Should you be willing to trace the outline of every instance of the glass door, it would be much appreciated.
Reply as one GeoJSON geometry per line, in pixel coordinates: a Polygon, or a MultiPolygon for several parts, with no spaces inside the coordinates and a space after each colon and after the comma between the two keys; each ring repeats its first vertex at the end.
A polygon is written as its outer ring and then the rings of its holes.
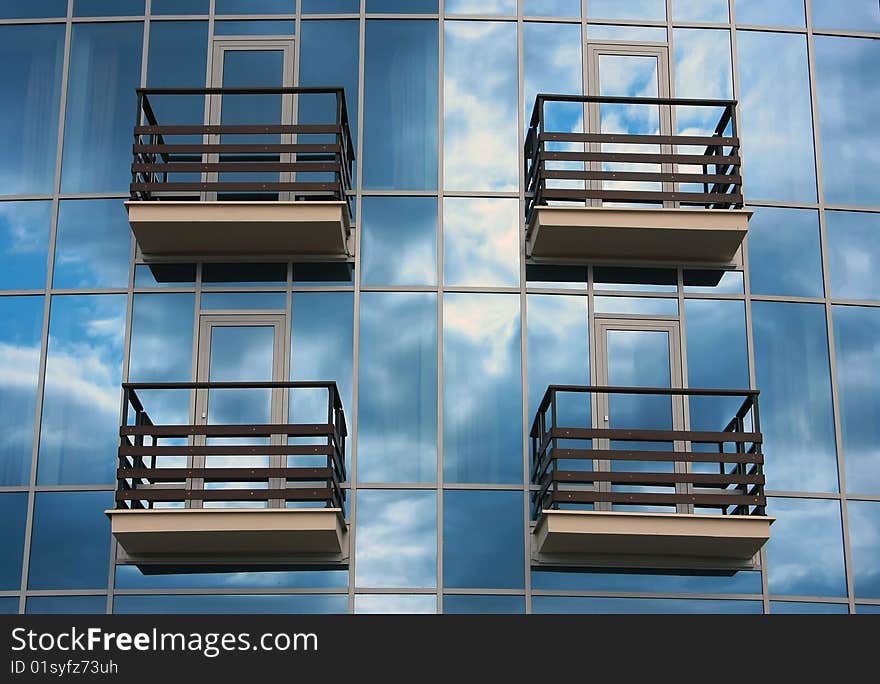
{"type": "MultiPolygon", "coordinates": [[[[662,46],[632,47],[613,44],[591,44],[587,51],[590,95],[626,98],[668,98],[670,94],[668,49],[662,46]]],[[[672,135],[671,106],[650,103],[593,103],[587,108],[588,132],[632,136],[645,136],[672,135]]],[[[625,193],[635,191],[672,191],[671,184],[639,179],[639,173],[671,173],[671,166],[634,161],[631,156],[618,162],[596,162],[591,170],[616,172],[623,175],[622,179],[593,181],[591,188],[625,193]]],[[[655,144],[634,137],[624,142],[591,143],[590,150],[594,152],[614,152],[622,155],[643,154],[667,154],[671,152],[671,146],[655,144]]],[[[604,204],[616,204],[613,200],[604,204]]]]}
{"type": "MultiPolygon", "coordinates": [[[[679,325],[676,320],[655,320],[597,318],[596,323],[598,385],[623,388],[680,388],[682,384],[679,325]]],[[[684,409],[682,398],[663,394],[633,394],[609,392],[596,397],[596,426],[617,430],[684,430],[684,409]]],[[[684,464],[669,460],[651,460],[653,453],[684,451],[684,443],[675,441],[646,442],[622,440],[600,440],[599,449],[623,452],[621,460],[608,459],[595,464],[596,469],[617,472],[667,473],[680,472],[684,464]],[[644,461],[638,453],[644,451],[644,461]]],[[[599,483],[606,491],[672,493],[672,486],[615,484],[599,483]]],[[[645,510],[671,513],[668,507],[659,508],[614,504],[613,510],[645,510]]]]}
{"type": "MultiPolygon", "coordinates": [[[[281,381],[284,377],[284,316],[280,314],[211,314],[201,316],[199,342],[198,381],[213,383],[264,383],[281,381]]],[[[282,390],[270,388],[219,387],[196,392],[196,424],[216,426],[227,425],[261,425],[286,423],[286,396],[282,390]]],[[[270,438],[240,437],[197,437],[196,445],[223,446],[223,455],[193,456],[192,468],[211,468],[284,467],[284,456],[259,455],[259,445],[282,444],[280,435],[270,438]],[[241,453],[236,453],[236,447],[242,447],[241,453]]],[[[284,483],[271,480],[260,482],[217,482],[192,481],[192,488],[229,489],[284,488],[284,483]]],[[[205,502],[204,507],[259,507],[281,505],[281,501],[243,502],[238,501],[224,502],[205,502]]]]}
{"type": "MultiPolygon", "coordinates": [[[[238,39],[214,40],[211,83],[213,87],[248,90],[254,89],[292,87],[294,78],[293,40],[238,39]]],[[[263,173],[229,171],[225,168],[219,172],[210,175],[213,181],[228,184],[208,199],[271,200],[288,198],[278,187],[262,188],[261,184],[291,183],[291,174],[281,172],[281,165],[293,162],[292,154],[275,151],[265,152],[249,152],[213,155],[211,162],[229,164],[276,164],[263,173]]],[[[279,126],[292,123],[295,104],[293,95],[245,93],[240,92],[209,96],[209,124],[240,127],[279,126]]],[[[293,134],[276,132],[264,133],[240,128],[236,131],[211,136],[211,144],[250,145],[289,145],[295,142],[293,134]]]]}

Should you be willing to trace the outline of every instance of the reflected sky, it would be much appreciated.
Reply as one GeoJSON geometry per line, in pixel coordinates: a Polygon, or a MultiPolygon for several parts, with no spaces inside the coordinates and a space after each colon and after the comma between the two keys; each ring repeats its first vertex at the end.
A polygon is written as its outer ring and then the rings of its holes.
{"type": "Polygon", "coordinates": [[[348,595],[270,595],[182,595],[116,596],[114,600],[114,614],[120,614],[326,614],[334,614],[347,613],[348,603],[348,595]]]}
{"type": "Polygon", "coordinates": [[[532,609],[534,614],[762,614],[762,605],[761,601],[657,599],[586,597],[567,597],[535,596],[532,602],[532,609]]]}
{"type": "Polygon", "coordinates": [[[296,0],[216,0],[215,10],[217,14],[285,14],[294,13],[296,9],[296,0]]]}
{"type": "MultiPolygon", "coordinates": [[[[113,491],[94,492],[44,492],[36,494],[28,583],[29,589],[102,589],[107,586],[110,548],[110,523],[103,511],[113,507],[113,491]]],[[[112,463],[115,459],[110,456],[107,460],[112,463]]]]}
{"type": "MultiPolygon", "coordinates": [[[[208,47],[208,22],[162,22],[150,23],[147,82],[150,87],[186,87],[195,88],[204,87],[206,80],[206,66],[208,47]]],[[[204,95],[188,96],[163,96],[152,95],[149,100],[159,122],[172,125],[199,124],[203,122],[205,99],[204,95]]],[[[173,142],[189,142],[189,138],[175,138],[173,142]]],[[[155,14],[155,8],[151,8],[151,13],[155,14]]],[[[191,180],[199,180],[194,175],[191,180]]],[[[179,181],[184,178],[175,176],[179,181]]],[[[200,141],[196,137],[193,142],[200,141]]]]}
{"type": "Polygon", "coordinates": [[[523,552],[523,493],[518,491],[478,491],[446,490],[444,494],[443,525],[443,574],[445,587],[466,588],[484,587],[491,588],[518,589],[524,587],[523,552]]]}
{"type": "Polygon", "coordinates": [[[818,211],[769,207],[756,207],[749,223],[748,248],[751,292],[758,294],[823,297],[822,267],[818,211]]]}
{"type": "Polygon", "coordinates": [[[43,408],[38,477],[40,484],[95,484],[112,482],[115,470],[115,455],[118,444],[121,376],[125,327],[126,296],[122,295],[53,296],[51,308],[45,394],[43,408]]]}
{"type": "Polygon", "coordinates": [[[666,20],[666,0],[629,0],[625,3],[618,0],[589,0],[587,7],[588,17],[595,19],[599,18],[662,21],[666,20]]]}
{"type": "MultiPolygon", "coordinates": [[[[437,13],[439,5],[439,0],[367,0],[366,11],[376,13],[437,13]]],[[[354,0],[355,8],[355,12],[359,11],[358,0],[354,0]]]]}
{"type": "Polygon", "coordinates": [[[831,400],[830,375],[824,307],[820,305],[755,301],[752,305],[757,387],[761,390],[760,405],[761,426],[764,437],[765,469],[768,489],[794,491],[836,491],[838,487],[835,442],[831,400]]]}
{"type": "Polygon", "coordinates": [[[446,594],[443,599],[443,614],[525,614],[525,600],[524,596],[500,595],[452,595],[446,594]]]}
{"type": "Polygon", "coordinates": [[[517,61],[517,28],[515,23],[448,21],[444,23],[444,106],[444,185],[447,190],[463,189],[470,190],[515,191],[518,185],[518,170],[517,61]]]}
{"type": "Polygon", "coordinates": [[[844,4],[837,0],[811,0],[812,20],[814,29],[836,29],[866,32],[880,32],[880,5],[874,0],[848,0],[844,4]]]}
{"type": "Polygon", "coordinates": [[[42,296],[27,297],[4,297],[0,298],[0,350],[0,427],[0,485],[24,485],[29,482],[31,469],[38,382],[44,301],[42,296]]]}
{"type": "Polygon", "coordinates": [[[862,598],[880,598],[880,537],[880,503],[872,502],[850,501],[848,505],[848,521],[850,532],[850,543],[852,550],[852,570],[855,595],[862,598]]]}
{"type": "Polygon", "coordinates": [[[525,16],[554,17],[581,17],[581,0],[523,0],[522,5],[522,11],[525,16]]]}
{"type": "Polygon", "coordinates": [[[363,588],[398,587],[429,588],[437,585],[437,495],[435,491],[361,490],[357,492],[356,586],[363,588]]]}
{"type": "MultiPolygon", "coordinates": [[[[559,94],[578,94],[582,92],[582,58],[581,31],[579,25],[529,22],[523,25],[524,75],[524,109],[526,126],[530,120],[537,93],[559,94]]],[[[545,105],[546,126],[550,130],[575,132],[583,129],[583,107],[549,103],[545,105]]]]}
{"type": "Polygon", "coordinates": [[[865,494],[880,494],[880,386],[880,308],[835,306],[833,312],[835,340],[836,366],[847,489],[851,492],[865,494]]]}
{"type": "Polygon", "coordinates": [[[728,0],[672,0],[672,17],[674,22],[699,22],[728,23],[729,15],[728,0]]]}
{"type": "Polygon", "coordinates": [[[766,547],[770,594],[809,596],[846,596],[840,505],[837,501],[771,498],[768,502],[767,514],[777,518],[772,527],[771,537],[766,547]]]}
{"type": "Polygon", "coordinates": [[[63,158],[62,190],[67,193],[127,191],[131,176],[132,113],[135,105],[134,89],[139,85],[141,63],[143,27],[141,23],[83,23],[73,25],[63,158]]]}
{"type": "Polygon", "coordinates": [[[18,591],[21,584],[21,570],[27,513],[28,497],[27,492],[0,494],[0,518],[4,523],[0,528],[0,547],[4,548],[4,552],[0,557],[0,590],[11,590],[18,591]]]}
{"type": "Polygon", "coordinates": [[[750,200],[765,199],[781,201],[816,202],[816,182],[806,37],[802,35],[747,31],[738,31],[737,39],[740,111],[746,186],[745,191],[750,200]]]}
{"type": "Polygon", "coordinates": [[[880,205],[880,187],[874,180],[880,172],[880,151],[876,144],[876,122],[880,117],[880,89],[876,88],[877,65],[880,61],[880,41],[876,40],[825,36],[816,36],[814,40],[816,80],[821,141],[825,201],[831,204],[880,205]]]}
{"type": "Polygon", "coordinates": [[[434,482],[437,476],[437,300],[435,293],[388,293],[366,292],[361,295],[358,443],[358,476],[362,482],[434,482]],[[390,329],[396,330],[394,335],[387,334],[390,329]]]}
{"type": "Polygon", "coordinates": [[[522,482],[522,429],[519,297],[514,295],[472,294],[451,293],[444,295],[444,468],[446,481],[453,482],[492,483],[522,482]]]}
{"type": "MultiPolygon", "coordinates": [[[[52,192],[55,167],[65,30],[63,25],[0,26],[0,63],[16,66],[12,69],[4,69],[0,77],[0,129],[5,132],[0,138],[0,195],[29,194],[48,194],[52,192]]],[[[0,12],[5,17],[9,13],[5,6],[0,12]]]]}
{"type": "Polygon", "coordinates": [[[773,601],[771,604],[770,614],[849,614],[849,608],[846,603],[830,603],[786,601],[773,601]]]}
{"type": "Polygon", "coordinates": [[[436,595],[408,595],[386,594],[362,594],[355,596],[355,613],[362,614],[435,614],[437,610],[437,600],[436,595]]]}
{"type": "Polygon", "coordinates": [[[438,202],[437,198],[411,197],[368,197],[363,200],[361,251],[362,285],[437,285],[437,240],[438,202]]]}
{"type": "MultiPolygon", "coordinates": [[[[4,2],[0,7],[0,18],[6,19],[27,18],[65,17],[67,13],[67,0],[43,0],[43,2],[37,3],[28,3],[24,4],[16,2],[4,2]]],[[[155,3],[161,0],[154,0],[155,3]]]]}
{"type": "Polygon", "coordinates": [[[880,260],[880,242],[877,238],[880,227],[880,214],[832,211],[825,211],[826,225],[828,265],[830,279],[831,295],[836,298],[880,300],[880,278],[876,278],[876,265],[880,260]]]}
{"type": "Polygon", "coordinates": [[[131,236],[127,214],[122,200],[65,200],[60,203],[57,233],[53,285],[57,288],[124,288],[128,285],[131,236]]]}
{"type": "Polygon", "coordinates": [[[74,0],[74,16],[79,17],[102,16],[119,16],[144,15],[145,0],[74,0]]]}
{"type": "Polygon", "coordinates": [[[446,14],[504,15],[516,15],[516,0],[447,0],[444,4],[446,14]]]}
{"type": "Polygon", "coordinates": [[[774,0],[770,2],[763,0],[736,0],[735,5],[737,25],[746,25],[791,26],[801,27],[805,25],[804,0],[774,0]]]}
{"type": "MultiPolygon", "coordinates": [[[[706,29],[674,29],[674,51],[675,97],[681,98],[730,99],[733,93],[730,39],[730,32],[726,30],[706,29]]],[[[683,135],[713,132],[723,111],[719,107],[676,107],[676,132],[683,135]]]]}
{"type": "Polygon", "coordinates": [[[107,602],[107,597],[103,595],[95,596],[56,596],[28,597],[26,605],[26,613],[31,614],[102,614],[106,612],[107,602]]]}
{"type": "Polygon", "coordinates": [[[28,202],[0,202],[0,289],[42,289],[46,287],[47,258],[52,215],[52,203],[47,201],[30,201],[28,202]]]}
{"type": "Polygon", "coordinates": [[[448,286],[518,287],[520,274],[519,259],[520,249],[519,240],[520,232],[519,201],[512,199],[444,198],[444,282],[448,286]]]}

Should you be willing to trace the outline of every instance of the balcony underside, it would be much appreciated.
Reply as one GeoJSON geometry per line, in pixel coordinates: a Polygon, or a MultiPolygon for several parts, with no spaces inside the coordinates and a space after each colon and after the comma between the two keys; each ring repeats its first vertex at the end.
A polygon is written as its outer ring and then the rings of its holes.
{"type": "Polygon", "coordinates": [[[175,566],[248,563],[298,565],[344,563],[348,557],[347,529],[341,510],[331,508],[295,509],[179,509],[109,510],[112,532],[123,552],[117,562],[139,565],[171,565],[175,566]]]}
{"type": "Polygon", "coordinates": [[[751,211],[738,209],[727,210],[703,209],[542,206],[534,209],[529,229],[528,256],[535,258],[602,260],[637,260],[729,264],[736,261],[739,249],[747,233],[751,211]]]}
{"type": "Polygon", "coordinates": [[[347,257],[350,220],[347,204],[341,201],[217,201],[207,202],[165,201],[131,201],[126,203],[131,229],[144,256],[183,256],[276,255],[338,257],[347,257]]]}
{"type": "Polygon", "coordinates": [[[770,537],[770,526],[774,518],[763,516],[708,515],[572,510],[544,510],[536,525],[533,537],[534,559],[538,565],[669,568],[674,569],[711,569],[726,570],[749,569],[757,567],[756,555],[770,537]]]}

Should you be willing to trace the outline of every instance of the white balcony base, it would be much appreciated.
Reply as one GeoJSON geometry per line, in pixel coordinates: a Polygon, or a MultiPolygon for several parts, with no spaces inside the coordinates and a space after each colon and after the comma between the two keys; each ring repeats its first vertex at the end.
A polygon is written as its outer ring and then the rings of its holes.
{"type": "Polygon", "coordinates": [[[253,201],[180,202],[176,201],[130,201],[125,203],[131,227],[142,253],[146,256],[300,255],[305,256],[347,256],[350,221],[348,206],[345,202],[253,201]]]}
{"type": "Polygon", "coordinates": [[[132,564],[202,564],[234,562],[307,564],[345,561],[348,557],[348,534],[343,514],[340,509],[327,508],[267,509],[186,509],[110,510],[104,512],[111,520],[112,532],[122,550],[121,561],[132,564]]]}
{"type": "Polygon", "coordinates": [[[750,569],[757,566],[757,554],[770,537],[770,527],[775,518],[763,516],[732,516],[602,511],[545,510],[535,527],[533,535],[533,561],[537,564],[572,566],[674,568],[684,569],[713,568],[725,570],[750,569]]]}
{"type": "Polygon", "coordinates": [[[748,222],[752,212],[747,210],[552,206],[535,207],[529,230],[527,255],[536,259],[625,260],[726,264],[736,263],[739,250],[748,230],[748,222]]]}

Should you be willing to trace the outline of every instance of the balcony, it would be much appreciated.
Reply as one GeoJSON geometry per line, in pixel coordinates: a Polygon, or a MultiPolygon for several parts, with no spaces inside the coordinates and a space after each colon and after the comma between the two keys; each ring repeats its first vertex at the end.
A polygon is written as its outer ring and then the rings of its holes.
{"type": "Polygon", "coordinates": [[[734,571],[758,567],[757,554],[769,538],[773,518],[767,517],[757,391],[549,386],[531,429],[533,546],[532,557],[535,565],[734,571]],[[739,405],[723,429],[715,429],[723,412],[739,405]],[[607,422],[610,413],[610,426],[623,422],[627,429],[590,426],[607,422]],[[699,430],[677,423],[699,423],[699,430]],[[644,423],[640,429],[629,429],[633,423],[644,423]],[[637,420],[615,420],[628,416],[637,420]]]}
{"type": "MultiPolygon", "coordinates": [[[[740,144],[736,134],[735,101],[559,95],[538,95],[524,147],[526,190],[526,254],[537,261],[582,260],[643,261],[724,265],[735,263],[752,213],[743,208],[740,144]],[[718,121],[701,133],[680,135],[561,131],[558,116],[548,116],[548,107],[577,107],[594,129],[612,128],[615,123],[604,121],[609,108],[643,114],[647,111],[660,122],[672,122],[676,111],[698,112],[700,121],[718,121]]],[[[660,130],[673,130],[671,123],[660,123],[660,130]]]]}
{"type": "Polygon", "coordinates": [[[134,131],[131,200],[126,203],[130,225],[144,257],[239,255],[277,255],[344,258],[350,255],[352,169],[354,153],[344,92],[341,88],[209,88],[201,89],[138,89],[138,116],[134,131]],[[296,123],[293,112],[308,105],[309,123],[296,123]],[[246,123],[224,123],[228,119],[246,123]]]}
{"type": "Polygon", "coordinates": [[[119,547],[117,562],[150,568],[216,565],[345,565],[349,556],[344,504],[346,422],[336,383],[269,382],[265,383],[171,383],[123,385],[126,414],[118,454],[116,509],[106,511],[119,547]],[[233,424],[223,416],[253,415],[256,402],[281,407],[282,415],[305,415],[316,422],[272,422],[233,424]],[[190,410],[204,418],[191,424],[156,424],[154,416],[188,414],[190,410]],[[144,405],[154,405],[152,418],[144,405]]]}

